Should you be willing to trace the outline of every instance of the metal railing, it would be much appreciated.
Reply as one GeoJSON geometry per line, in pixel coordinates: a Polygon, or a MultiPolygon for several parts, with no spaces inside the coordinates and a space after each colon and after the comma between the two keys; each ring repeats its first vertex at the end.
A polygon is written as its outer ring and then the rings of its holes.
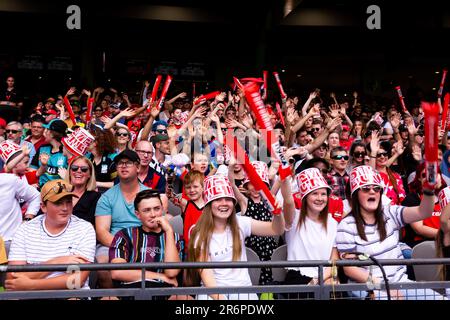
{"type": "MultiPolygon", "coordinates": [[[[338,293],[345,293],[353,291],[365,292],[374,289],[370,284],[360,283],[351,283],[330,285],[324,284],[323,275],[325,267],[366,266],[375,265],[372,261],[340,260],[333,262],[329,260],[312,260],[308,261],[276,261],[242,262],[214,262],[202,263],[196,262],[162,263],[81,264],[73,265],[22,265],[0,266],[0,272],[66,272],[75,270],[84,271],[115,270],[142,270],[140,288],[89,289],[21,291],[6,291],[0,292],[0,300],[15,299],[57,299],[80,298],[94,298],[111,296],[120,297],[131,297],[137,300],[146,300],[161,296],[176,296],[189,295],[193,296],[217,294],[237,294],[243,296],[253,294],[271,293],[279,298],[295,299],[295,294],[310,294],[308,299],[323,300],[328,300],[338,293]],[[239,287],[218,287],[214,288],[194,287],[146,288],[145,273],[147,269],[194,269],[229,268],[262,268],[265,267],[273,268],[306,267],[318,267],[318,285],[284,285],[276,284],[272,285],[239,287]]],[[[438,292],[450,288],[450,281],[430,281],[423,282],[389,283],[390,290],[406,290],[411,289],[416,290],[431,289],[436,291],[437,299],[442,299],[438,292]]],[[[450,265],[450,258],[442,259],[437,259],[378,260],[382,266],[403,265],[450,265]]],[[[382,283],[375,290],[384,290],[386,284],[382,283]]],[[[351,299],[348,295],[345,299],[351,299]]]]}

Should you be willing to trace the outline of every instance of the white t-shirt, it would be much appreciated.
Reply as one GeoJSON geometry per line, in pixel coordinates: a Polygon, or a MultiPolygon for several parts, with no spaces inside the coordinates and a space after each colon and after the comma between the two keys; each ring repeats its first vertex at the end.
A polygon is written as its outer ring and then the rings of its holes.
{"type": "MultiPolygon", "coordinates": [[[[220,262],[225,261],[230,262],[232,261],[233,247],[233,242],[231,230],[228,226],[224,233],[213,233],[210,241],[209,252],[209,257],[208,261],[215,262],[220,262]]],[[[216,281],[217,287],[234,286],[253,286],[247,268],[219,268],[217,269],[212,269],[216,281]]],[[[239,261],[247,261],[245,246],[245,238],[251,235],[251,217],[240,216],[236,215],[237,220],[241,236],[241,245],[242,251],[239,261]]],[[[239,299],[243,300],[250,299],[257,299],[256,294],[232,294],[228,296],[231,299],[239,299]]],[[[207,297],[202,295],[198,299],[204,299],[207,297]]]]}
{"type": "MultiPolygon", "coordinates": [[[[72,215],[65,229],[58,234],[51,234],[45,226],[45,219],[46,215],[41,215],[26,223],[23,223],[18,229],[12,241],[8,259],[11,261],[25,261],[29,264],[40,264],[53,258],[72,255],[80,255],[86,258],[90,262],[94,262],[96,243],[96,235],[92,224],[84,220],[72,215]]],[[[64,272],[52,272],[46,278],[50,278],[64,274],[64,272]]],[[[89,289],[87,280],[81,289],[89,289]]]]}
{"type": "MultiPolygon", "coordinates": [[[[290,228],[286,228],[285,236],[285,240],[287,244],[287,261],[302,260],[326,260],[330,259],[335,240],[338,222],[329,214],[327,220],[327,230],[323,227],[322,223],[314,221],[307,216],[300,229],[297,228],[300,212],[300,211],[296,209],[294,219],[290,228]]],[[[312,267],[307,267],[295,268],[290,268],[301,272],[302,275],[314,278],[318,278],[318,268],[312,267]]]]}

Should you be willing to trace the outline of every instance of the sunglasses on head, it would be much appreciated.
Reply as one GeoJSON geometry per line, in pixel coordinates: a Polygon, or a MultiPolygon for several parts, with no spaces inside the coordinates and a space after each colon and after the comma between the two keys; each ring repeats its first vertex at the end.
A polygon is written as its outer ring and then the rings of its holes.
{"type": "Polygon", "coordinates": [[[364,193],[369,193],[372,189],[375,193],[379,193],[382,189],[380,186],[372,185],[366,185],[368,186],[363,186],[359,189],[364,193]]]}
{"type": "Polygon", "coordinates": [[[388,153],[386,152],[382,152],[377,154],[377,158],[386,157],[388,156],[388,153]]]}
{"type": "Polygon", "coordinates": [[[68,192],[72,192],[73,191],[73,187],[72,186],[68,187],[67,185],[60,182],[58,182],[57,185],[56,185],[49,190],[43,197],[42,195],[42,200],[44,203],[47,199],[46,198],[53,190],[55,194],[59,194],[63,192],[64,190],[68,192]]]}
{"type": "Polygon", "coordinates": [[[363,157],[367,154],[364,152],[355,152],[354,155],[355,158],[358,158],[363,157]]]}
{"type": "Polygon", "coordinates": [[[334,160],[349,160],[349,156],[347,155],[337,155],[330,157],[334,160]]]}
{"type": "Polygon", "coordinates": [[[81,172],[85,173],[89,171],[89,167],[87,166],[82,166],[72,165],[70,168],[72,172],[78,172],[76,171],[81,170],[81,172]]]}

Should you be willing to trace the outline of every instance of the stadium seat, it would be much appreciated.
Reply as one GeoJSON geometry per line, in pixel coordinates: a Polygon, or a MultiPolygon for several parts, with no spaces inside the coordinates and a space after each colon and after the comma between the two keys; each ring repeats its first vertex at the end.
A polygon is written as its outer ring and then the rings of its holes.
{"type": "MultiPolygon", "coordinates": [[[[438,269],[439,265],[413,265],[414,272],[416,281],[438,281],[439,279],[438,269]]],[[[429,259],[436,258],[435,245],[435,241],[425,241],[418,244],[413,248],[412,253],[412,259],[429,259]]]]}
{"type": "MultiPolygon", "coordinates": [[[[287,245],[285,244],[274,250],[271,259],[273,261],[286,261],[287,259],[287,245]]],[[[285,280],[286,274],[286,269],[284,268],[272,268],[273,281],[277,281],[282,282],[285,280]]]]}
{"type": "MultiPolygon", "coordinates": [[[[253,285],[258,285],[259,283],[259,281],[261,270],[260,268],[249,268],[248,270],[253,285]]],[[[246,249],[247,261],[252,262],[256,262],[260,261],[259,257],[255,251],[250,248],[246,247],[246,249]]]]}

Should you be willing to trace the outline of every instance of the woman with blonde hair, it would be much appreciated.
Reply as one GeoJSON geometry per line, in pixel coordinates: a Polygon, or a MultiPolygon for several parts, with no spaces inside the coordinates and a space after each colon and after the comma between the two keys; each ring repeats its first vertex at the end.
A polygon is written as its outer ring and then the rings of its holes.
{"type": "Polygon", "coordinates": [[[77,197],[72,197],[73,207],[73,214],[78,217],[90,222],[95,228],[95,212],[96,204],[101,194],[96,191],[96,182],[93,163],[89,159],[84,156],[76,156],[70,161],[68,171],[65,175],[64,180],[71,184],[73,187],[73,191],[77,197]]]}
{"type": "MultiPolygon", "coordinates": [[[[202,214],[192,232],[188,257],[189,261],[205,262],[232,261],[247,261],[244,239],[252,234],[262,236],[273,236],[282,235],[284,228],[284,219],[282,214],[274,215],[272,222],[259,221],[245,216],[238,216],[235,211],[236,199],[233,189],[227,177],[220,174],[206,177],[204,184],[204,192],[205,206],[202,214]]],[[[244,286],[251,286],[252,283],[247,269],[239,268],[224,268],[208,269],[188,269],[187,280],[188,285],[201,284],[205,287],[244,286]]],[[[208,296],[212,299],[258,299],[256,294],[212,294],[208,296]]],[[[285,183],[281,186],[285,192],[290,192],[285,183]]],[[[208,299],[207,295],[200,295],[198,299],[208,299]]],[[[293,202],[286,201],[290,206],[293,202]]]]}

